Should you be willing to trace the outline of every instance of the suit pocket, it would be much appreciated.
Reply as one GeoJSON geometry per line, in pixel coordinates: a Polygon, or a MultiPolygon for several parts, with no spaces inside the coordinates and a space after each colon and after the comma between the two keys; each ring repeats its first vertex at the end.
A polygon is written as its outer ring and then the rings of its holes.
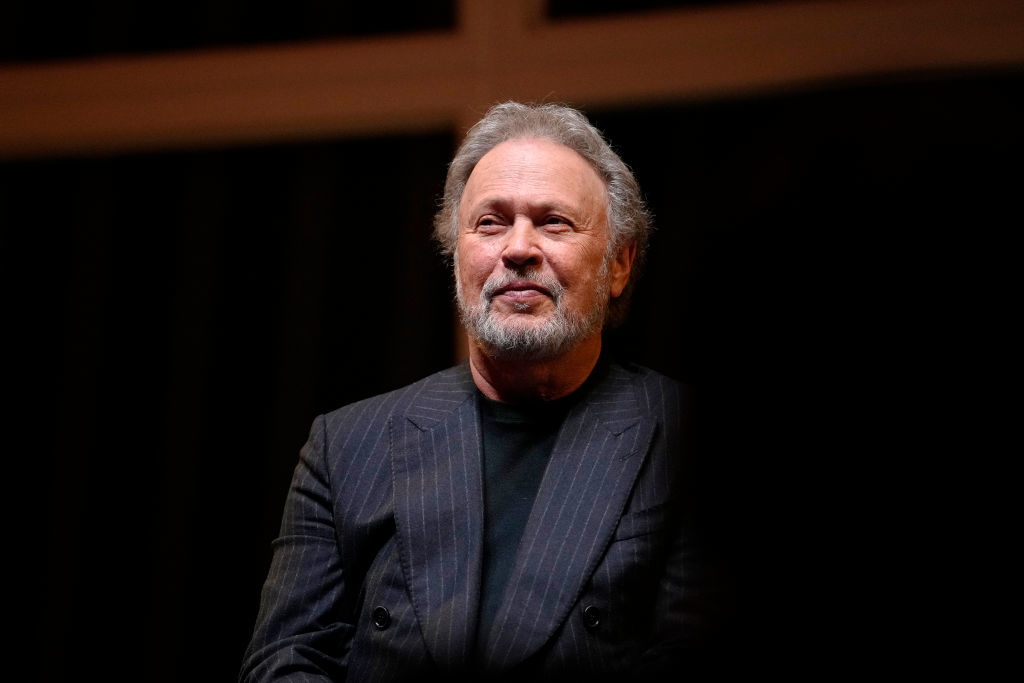
{"type": "Polygon", "coordinates": [[[613,541],[619,541],[655,533],[663,529],[666,523],[667,509],[667,504],[659,504],[652,507],[626,513],[620,519],[613,541]]]}

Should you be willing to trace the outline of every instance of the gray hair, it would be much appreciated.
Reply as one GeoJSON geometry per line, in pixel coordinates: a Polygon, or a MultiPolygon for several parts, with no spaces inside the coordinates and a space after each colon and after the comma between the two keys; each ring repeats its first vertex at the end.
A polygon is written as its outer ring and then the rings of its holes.
{"type": "Polygon", "coordinates": [[[611,237],[608,255],[616,254],[623,246],[635,245],[636,253],[629,280],[621,296],[610,301],[606,325],[612,327],[621,323],[625,318],[633,288],[643,262],[651,228],[651,218],[637,182],[632,172],[600,133],[579,110],[559,104],[526,104],[515,102],[506,102],[492,106],[481,120],[471,127],[449,166],[441,206],[434,219],[434,237],[446,256],[454,258],[458,239],[458,209],[468,178],[481,158],[500,143],[517,138],[541,138],[560,144],[576,152],[588,162],[603,180],[607,190],[608,220],[611,237]]]}

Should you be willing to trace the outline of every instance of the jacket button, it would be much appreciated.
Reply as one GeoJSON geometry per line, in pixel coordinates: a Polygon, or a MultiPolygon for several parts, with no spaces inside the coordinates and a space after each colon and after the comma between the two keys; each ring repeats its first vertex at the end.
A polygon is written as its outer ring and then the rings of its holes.
{"type": "Polygon", "coordinates": [[[372,614],[372,622],[374,627],[378,630],[383,630],[387,629],[391,621],[391,617],[389,611],[383,606],[374,607],[372,614]]]}
{"type": "Polygon", "coordinates": [[[600,609],[590,604],[589,606],[585,607],[582,613],[584,625],[588,630],[593,630],[597,628],[601,621],[601,613],[600,609]]]}

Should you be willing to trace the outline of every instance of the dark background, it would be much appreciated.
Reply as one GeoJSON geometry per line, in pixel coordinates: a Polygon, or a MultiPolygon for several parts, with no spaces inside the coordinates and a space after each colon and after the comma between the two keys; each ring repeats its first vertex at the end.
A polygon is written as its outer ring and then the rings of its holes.
{"type": "MultiPolygon", "coordinates": [[[[399,386],[454,362],[449,274],[429,241],[430,224],[456,134],[441,129],[431,134],[0,162],[0,192],[10,388],[9,560],[28,577],[8,586],[27,617],[16,625],[30,636],[18,658],[29,680],[233,680],[251,629],[290,473],[313,416],[344,403],[399,386]]],[[[907,652],[923,623],[953,607],[930,599],[933,537],[963,537],[969,484],[955,481],[979,444],[974,417],[989,395],[977,382],[999,370],[992,357],[1017,310],[1011,233],[1020,223],[1022,72],[1004,71],[894,76],[736,98],[588,111],[634,170],[647,194],[657,229],[629,324],[611,340],[617,350],[694,386],[707,522],[734,602],[723,663],[802,671],[820,661],[854,667],[885,651],[907,652]]],[[[4,58],[16,61],[193,45],[201,38],[169,29],[149,43],[88,33],[79,42],[31,40],[37,10],[20,9],[19,40],[6,39],[4,58]]],[[[445,27],[452,16],[443,9],[399,30],[445,27]]],[[[378,30],[349,18],[342,35],[378,30]]],[[[270,40],[266,23],[246,39],[270,40]]]]}

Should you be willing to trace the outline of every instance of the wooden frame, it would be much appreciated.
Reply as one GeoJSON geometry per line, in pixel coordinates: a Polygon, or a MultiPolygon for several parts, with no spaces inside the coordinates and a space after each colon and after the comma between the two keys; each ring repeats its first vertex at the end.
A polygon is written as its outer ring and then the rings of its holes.
{"type": "Polygon", "coordinates": [[[490,104],[501,99],[556,100],[582,106],[625,106],[795,88],[843,79],[934,70],[1024,67],[1024,4],[1017,0],[829,0],[767,3],[639,13],[602,18],[552,21],[545,19],[542,0],[459,0],[456,31],[269,46],[0,66],[0,159],[8,159],[444,129],[465,129],[490,104]]]}

